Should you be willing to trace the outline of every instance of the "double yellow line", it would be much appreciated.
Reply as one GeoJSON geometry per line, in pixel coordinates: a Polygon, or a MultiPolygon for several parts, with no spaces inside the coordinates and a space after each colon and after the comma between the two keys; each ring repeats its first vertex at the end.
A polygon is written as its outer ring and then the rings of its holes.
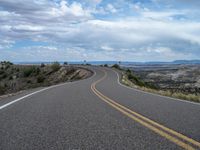
{"type": "Polygon", "coordinates": [[[96,84],[100,82],[106,78],[107,77],[107,73],[108,72],[104,71],[104,76],[100,79],[93,83],[92,82],[91,89],[101,100],[102,100],[114,108],[130,118],[158,134],[159,135],[163,137],[185,149],[192,150],[193,150],[196,148],[200,149],[200,143],[182,134],[175,131],[160,124],[146,117],[145,117],[138,113],[133,111],[122,105],[104,95],[99,91],[96,88],[96,84]]]}

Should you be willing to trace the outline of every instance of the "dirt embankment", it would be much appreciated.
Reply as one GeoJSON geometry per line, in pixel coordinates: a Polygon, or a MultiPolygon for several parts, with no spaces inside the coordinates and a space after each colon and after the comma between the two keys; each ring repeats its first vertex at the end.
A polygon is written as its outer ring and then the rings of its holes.
{"type": "Polygon", "coordinates": [[[84,79],[90,77],[93,73],[89,70],[82,67],[67,65],[61,65],[58,63],[54,63],[50,65],[40,64],[42,65],[13,65],[12,63],[8,62],[1,62],[0,65],[0,95],[6,95],[4,94],[14,93],[19,91],[37,87],[48,86],[56,84],[63,82],[69,82],[77,80],[84,79]]]}

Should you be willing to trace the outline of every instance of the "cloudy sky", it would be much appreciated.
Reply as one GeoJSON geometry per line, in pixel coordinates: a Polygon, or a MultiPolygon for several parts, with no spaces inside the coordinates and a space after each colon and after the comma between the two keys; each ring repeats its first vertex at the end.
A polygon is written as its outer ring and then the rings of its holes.
{"type": "Polygon", "coordinates": [[[0,60],[21,61],[79,61],[86,60],[90,61],[95,60],[145,61],[169,61],[177,59],[200,59],[200,0],[107,0],[26,0],[0,0],[0,60]]]}

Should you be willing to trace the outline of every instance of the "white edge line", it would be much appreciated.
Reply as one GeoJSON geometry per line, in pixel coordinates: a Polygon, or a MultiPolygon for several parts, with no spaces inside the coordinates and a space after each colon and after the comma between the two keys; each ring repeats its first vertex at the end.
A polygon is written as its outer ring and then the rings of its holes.
{"type": "MultiPolygon", "coordinates": [[[[34,92],[26,95],[17,99],[14,100],[1,106],[0,105],[0,110],[5,108],[21,100],[36,94],[47,90],[53,88],[61,86],[68,84],[72,84],[85,80],[83,79],[84,80],[73,81],[75,82],[70,82],[62,83],[57,85],[53,85],[49,87],[44,88],[40,90],[34,92]]],[[[93,72],[94,74],[90,77],[85,79],[93,78],[92,77],[96,76],[96,72],[94,70],[93,72]]]]}
{"type": "Polygon", "coordinates": [[[185,100],[183,100],[175,98],[170,97],[157,94],[144,91],[130,87],[122,84],[120,81],[119,73],[116,71],[112,69],[111,70],[117,74],[117,76],[118,80],[117,80],[119,85],[120,85],[126,88],[140,92],[147,94],[149,94],[160,97],[165,98],[171,99],[172,100],[179,101],[192,104],[196,105],[200,105],[200,103],[193,102],[185,100]]]}

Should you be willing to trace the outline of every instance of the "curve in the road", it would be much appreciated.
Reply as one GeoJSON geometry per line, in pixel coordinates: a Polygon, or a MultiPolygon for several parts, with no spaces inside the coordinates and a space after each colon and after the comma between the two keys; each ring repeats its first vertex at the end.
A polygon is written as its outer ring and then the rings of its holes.
{"type": "Polygon", "coordinates": [[[196,102],[189,101],[187,100],[183,100],[176,98],[166,96],[153,93],[148,92],[134,88],[130,87],[125,85],[120,82],[120,76],[118,72],[114,70],[111,70],[117,75],[118,81],[117,79],[118,84],[126,88],[130,89],[143,93],[149,94],[163,98],[167,98],[171,100],[180,101],[186,103],[188,103],[196,105],[200,105],[200,103],[196,102]]]}
{"type": "Polygon", "coordinates": [[[161,136],[162,136],[174,143],[185,149],[195,149],[193,146],[200,148],[200,143],[184,135],[166,127],[146,117],[145,117],[138,113],[133,111],[111,99],[103,94],[99,91],[97,90],[96,85],[105,79],[107,75],[107,71],[103,70],[104,74],[104,76],[98,80],[91,84],[91,90],[102,100],[114,108],[130,118],[137,122],[153,131],[161,136]]]}
{"type": "MultiPolygon", "coordinates": [[[[16,99],[1,106],[0,105],[0,110],[5,108],[15,103],[31,96],[44,91],[57,87],[62,86],[68,84],[72,84],[76,83],[80,81],[83,81],[81,80],[77,80],[79,81],[68,82],[55,85],[50,86],[37,91],[31,93],[16,99]]],[[[93,71],[93,75],[90,77],[88,78],[90,78],[96,75],[96,73],[97,72],[93,71]]],[[[87,77],[86,79],[88,79],[87,77]]],[[[85,80],[84,78],[83,80],[85,80]]]]}

